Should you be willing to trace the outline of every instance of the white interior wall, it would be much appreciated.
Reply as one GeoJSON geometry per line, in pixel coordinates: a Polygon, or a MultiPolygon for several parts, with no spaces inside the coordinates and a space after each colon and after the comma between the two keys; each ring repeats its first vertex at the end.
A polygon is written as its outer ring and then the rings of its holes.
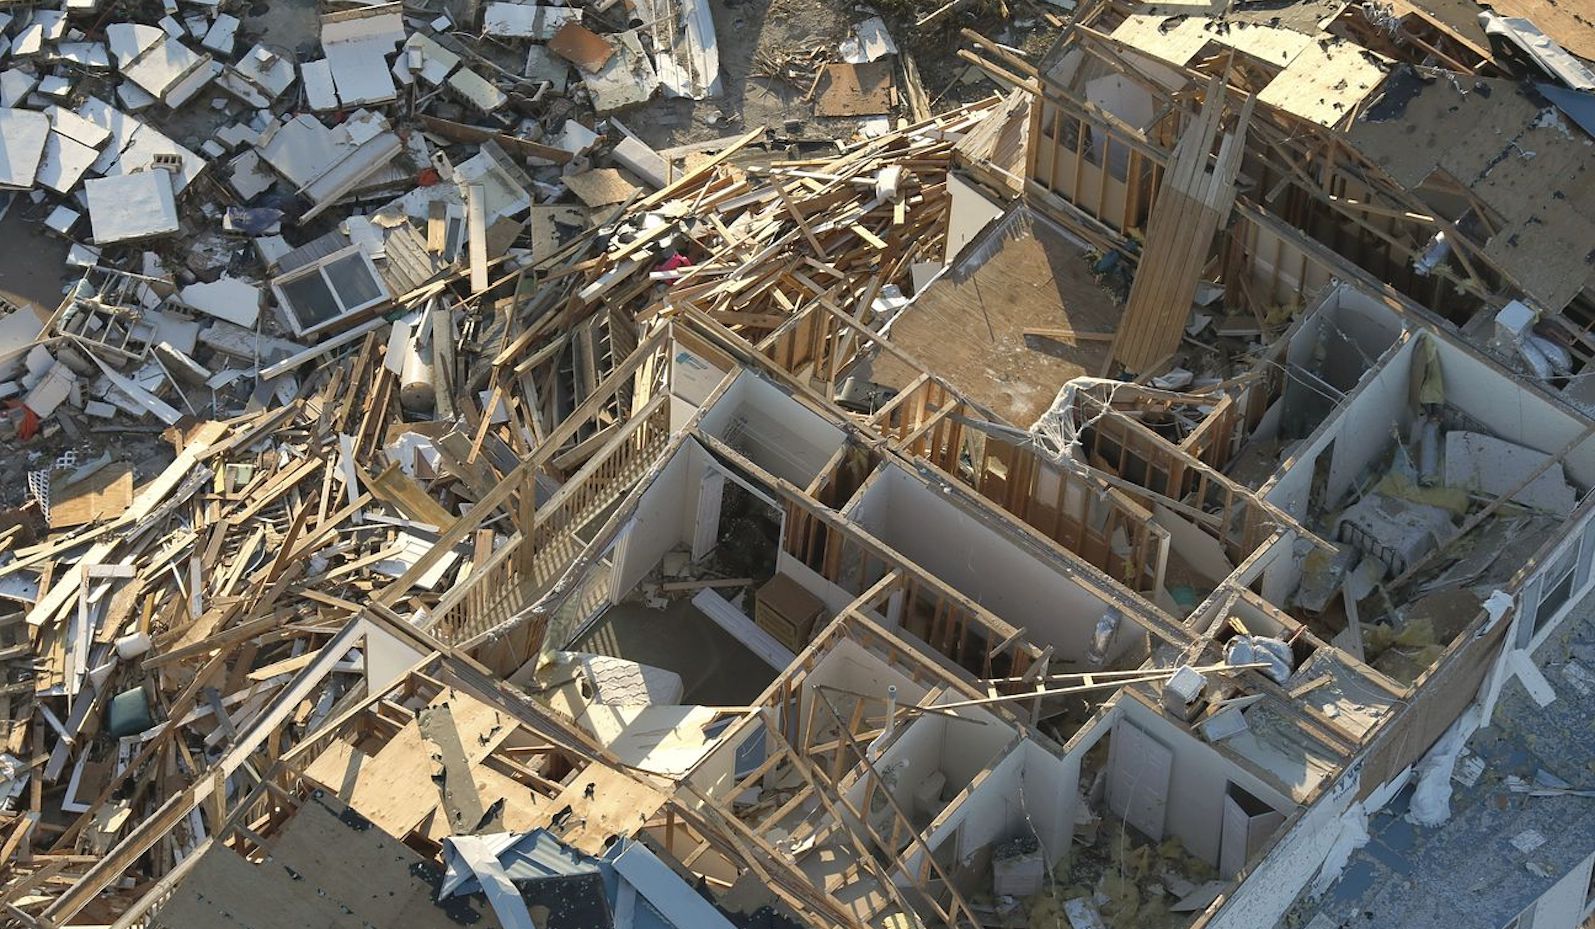
{"type": "Polygon", "coordinates": [[[711,798],[728,799],[738,780],[736,776],[736,761],[738,752],[747,740],[766,738],[762,716],[752,715],[730,725],[715,744],[693,767],[687,779],[711,798]]]}
{"type": "Polygon", "coordinates": [[[851,640],[841,639],[834,642],[827,653],[804,679],[801,686],[804,703],[813,698],[812,689],[819,684],[885,699],[888,685],[897,685],[899,703],[920,702],[926,695],[926,689],[906,676],[894,670],[878,657],[851,640]]]}
{"type": "MultiPolygon", "coordinates": [[[[1078,802],[1079,757],[1059,758],[1033,741],[1027,739],[1002,756],[980,780],[940,816],[925,833],[926,846],[938,850],[944,842],[953,841],[956,858],[966,861],[993,842],[1006,840],[1033,830],[1047,853],[1049,864],[1055,864],[1067,851],[1072,840],[1075,807],[1078,802]]],[[[924,854],[916,848],[905,856],[903,868],[913,874],[924,854]]]]}
{"type": "Polygon", "coordinates": [[[1413,339],[1403,344],[1345,405],[1332,432],[1335,443],[1328,479],[1326,504],[1337,504],[1363,472],[1389,451],[1398,434],[1403,437],[1409,433],[1414,411],[1412,403],[1412,366],[1419,340],[1413,339]]]}
{"type": "Polygon", "coordinates": [[[687,349],[678,342],[673,344],[670,359],[671,425],[672,430],[681,429],[728,373],[703,357],[687,349]]]}
{"type": "Polygon", "coordinates": [[[677,456],[685,460],[681,481],[674,500],[678,508],[679,532],[678,537],[682,544],[690,546],[693,540],[697,524],[700,489],[707,469],[713,466],[713,459],[697,441],[690,438],[684,441],[677,456]]]}
{"type": "MultiPolygon", "coordinates": [[[[1137,129],[1147,128],[1155,114],[1155,103],[1150,93],[1139,84],[1122,74],[1111,73],[1085,82],[1086,98],[1092,103],[1106,110],[1137,129]]],[[[1126,178],[1130,150],[1121,142],[1113,146],[1109,154],[1109,168],[1114,177],[1122,180],[1126,178]]],[[[1098,124],[1091,123],[1093,148],[1100,158],[1105,146],[1106,130],[1098,124]]]]}
{"type": "MultiPolygon", "coordinates": [[[[921,716],[910,721],[874,763],[877,770],[881,772],[890,793],[904,810],[913,810],[912,793],[925,779],[941,768],[946,730],[945,720],[935,716],[921,716]]],[[[855,770],[857,777],[845,792],[849,802],[856,808],[863,809],[863,800],[868,779],[861,764],[855,770]]],[[[826,718],[825,710],[821,708],[819,718],[826,718]]]]}
{"type": "Polygon", "coordinates": [[[1215,586],[1232,573],[1235,568],[1220,542],[1195,524],[1162,504],[1154,504],[1154,522],[1168,532],[1171,550],[1180,556],[1192,570],[1207,579],[1209,583],[1215,586]]]}
{"type": "Polygon", "coordinates": [[[1172,771],[1165,823],[1165,833],[1180,839],[1190,853],[1216,866],[1219,856],[1225,790],[1231,781],[1287,817],[1297,806],[1288,798],[1204,742],[1138,701],[1127,698],[1121,702],[1123,714],[1115,727],[1115,731],[1128,720],[1173,752],[1172,771]]]}
{"type": "MultiPolygon", "coordinates": [[[[688,439],[642,494],[629,525],[629,535],[615,568],[619,573],[618,590],[629,591],[659,564],[665,553],[678,546],[690,547],[697,524],[699,503],[704,475],[712,468],[724,471],[707,451],[695,441],[688,439]]],[[[726,481],[739,480],[734,475],[726,473],[726,481]]]]}
{"type": "Polygon", "coordinates": [[[1275,926],[1295,900],[1297,895],[1316,873],[1340,835],[1340,819],[1355,798],[1358,786],[1358,779],[1354,770],[1338,782],[1295,823],[1287,823],[1286,833],[1252,870],[1247,879],[1231,890],[1223,906],[1207,925],[1207,929],[1252,929],[1275,926]]]}
{"type": "Polygon", "coordinates": [[[748,371],[742,371],[727,391],[703,417],[702,426],[705,432],[725,441],[772,474],[802,487],[807,486],[845,441],[843,431],[771,384],[748,371]]]}
{"type": "Polygon", "coordinates": [[[1382,368],[1369,376],[1346,400],[1337,414],[1292,452],[1289,461],[1269,487],[1264,498],[1299,519],[1305,517],[1313,473],[1319,455],[1334,443],[1327,497],[1332,502],[1339,499],[1366,467],[1389,450],[1398,429],[1404,436],[1413,417],[1409,402],[1412,360],[1417,340],[1410,340],[1386,354],[1382,368]]]}
{"type": "MultiPolygon", "coordinates": [[[[947,779],[942,795],[949,796],[964,789],[1014,741],[1017,732],[981,707],[962,707],[948,712],[953,716],[924,714],[914,717],[875,763],[879,771],[895,770],[897,782],[891,792],[905,808],[912,808],[912,791],[927,777],[939,770],[947,779]]],[[[961,699],[961,695],[945,691],[930,702],[940,704],[961,699]]],[[[862,778],[849,792],[850,800],[861,804],[863,792],[862,778]]],[[[899,691],[899,704],[906,702],[899,691]]]]}
{"type": "MultiPolygon", "coordinates": [[[[943,733],[940,767],[947,777],[949,785],[966,786],[1001,752],[1015,740],[1016,732],[987,711],[977,707],[967,707],[952,711],[959,719],[941,717],[943,733]]],[[[949,694],[936,702],[962,699],[959,695],[949,694]]]]}
{"type": "Polygon", "coordinates": [[[697,493],[696,481],[692,479],[694,458],[702,453],[695,443],[689,442],[678,451],[653,482],[643,492],[629,525],[627,540],[614,567],[618,575],[618,590],[630,591],[659,564],[665,553],[680,544],[690,543],[691,522],[685,516],[681,503],[683,497],[691,497],[695,509],[697,493]]]}
{"type": "MultiPolygon", "coordinates": [[[[1052,645],[1059,662],[1079,662],[1086,653],[1097,619],[1108,609],[1108,603],[974,515],[949,502],[896,467],[887,465],[871,487],[857,495],[851,518],[899,552],[1012,625],[1025,628],[1029,639],[1040,645],[1052,645]]],[[[1109,663],[1134,643],[1141,629],[1128,621],[1110,650],[1109,663]]]]}
{"type": "Polygon", "coordinates": [[[1061,758],[1028,738],[1021,747],[1025,755],[1020,785],[1030,822],[1047,854],[1049,863],[1056,863],[1069,849],[1072,841],[1079,790],[1080,757],[1078,752],[1061,758]]]}
{"type": "MultiPolygon", "coordinates": [[[[1447,402],[1484,423],[1490,432],[1499,438],[1550,454],[1556,453],[1581,432],[1584,426],[1570,413],[1559,408],[1549,400],[1519,388],[1514,381],[1458,346],[1436,339],[1447,402]]],[[[1563,463],[1570,478],[1585,489],[1595,485],[1595,444],[1585,443],[1564,458],[1563,463]]]]}
{"type": "Polygon", "coordinates": [[[1305,319],[1292,331],[1284,355],[1289,367],[1281,395],[1276,405],[1280,413],[1277,430],[1290,439],[1311,435],[1349,393],[1377,370],[1377,361],[1400,337],[1403,322],[1384,304],[1344,284],[1325,293],[1305,319]]]}
{"type": "Polygon", "coordinates": [[[927,844],[934,849],[949,835],[955,836],[957,857],[967,859],[993,842],[1007,839],[1019,834],[1025,828],[1026,810],[1031,801],[1020,790],[1025,752],[1016,750],[1003,757],[962,800],[941,823],[933,826],[927,844]]]}
{"type": "Polygon", "coordinates": [[[1402,318],[1384,302],[1350,285],[1342,284],[1331,292],[1324,301],[1321,313],[1325,324],[1333,329],[1327,344],[1327,362],[1323,375],[1329,382],[1348,391],[1376,359],[1396,342],[1404,328],[1402,318]]]}

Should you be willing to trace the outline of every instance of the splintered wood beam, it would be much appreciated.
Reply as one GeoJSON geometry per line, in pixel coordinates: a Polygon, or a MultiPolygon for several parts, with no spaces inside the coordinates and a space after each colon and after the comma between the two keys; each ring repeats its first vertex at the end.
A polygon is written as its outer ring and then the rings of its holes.
{"type": "Polygon", "coordinates": [[[1071,328],[1057,327],[1025,327],[1022,331],[1023,336],[1075,342],[1087,341],[1100,342],[1111,342],[1115,337],[1115,333],[1097,332],[1080,332],[1071,328]]]}
{"type": "MultiPolygon", "coordinates": [[[[1160,682],[1169,680],[1179,669],[1172,668],[1145,672],[1133,677],[1124,677],[1111,680],[1094,680],[1095,675],[1085,674],[1077,676],[1087,682],[1056,688],[1038,687],[1033,690],[931,705],[911,705],[898,707],[898,712],[911,715],[932,710],[944,711],[961,708],[1018,702],[1045,697],[1070,695],[1111,689],[1115,690],[1135,684],[1160,682]]],[[[1210,666],[1198,670],[1204,673],[1233,672],[1266,668],[1268,663],[1247,663],[1238,665],[1210,666]]]]}

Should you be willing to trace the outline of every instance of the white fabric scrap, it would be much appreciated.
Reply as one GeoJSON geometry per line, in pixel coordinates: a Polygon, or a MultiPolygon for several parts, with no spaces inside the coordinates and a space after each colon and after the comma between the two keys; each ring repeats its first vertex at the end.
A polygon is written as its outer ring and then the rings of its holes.
{"type": "Polygon", "coordinates": [[[1476,705],[1470,707],[1446,732],[1430,751],[1416,766],[1417,782],[1405,819],[1415,825],[1431,828],[1441,826],[1449,819],[1453,771],[1466,742],[1480,726],[1480,710],[1476,705]]]}
{"type": "Polygon", "coordinates": [[[1481,605],[1488,615],[1488,622],[1475,633],[1475,638],[1481,637],[1494,627],[1514,604],[1513,597],[1497,588],[1481,605]]]}

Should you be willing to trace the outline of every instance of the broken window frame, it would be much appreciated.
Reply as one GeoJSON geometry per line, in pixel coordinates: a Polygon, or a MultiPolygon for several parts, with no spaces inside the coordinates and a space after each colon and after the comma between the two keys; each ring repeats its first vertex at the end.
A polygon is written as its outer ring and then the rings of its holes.
{"type": "Polygon", "coordinates": [[[302,337],[316,334],[347,320],[354,315],[390,300],[392,296],[370,257],[357,245],[351,245],[278,276],[271,281],[271,289],[288,322],[296,335],[302,337]],[[316,273],[339,307],[339,312],[329,317],[310,320],[307,325],[296,305],[285,293],[285,288],[316,273]],[[377,295],[362,302],[347,304],[327,268],[351,258],[357,258],[376,286],[377,295]]]}
{"type": "Polygon", "coordinates": [[[1574,601],[1578,586],[1575,580],[1581,559],[1582,537],[1575,537],[1571,543],[1551,558],[1543,576],[1543,581],[1537,592],[1538,604],[1533,623],[1533,634],[1538,635],[1574,601]]]}

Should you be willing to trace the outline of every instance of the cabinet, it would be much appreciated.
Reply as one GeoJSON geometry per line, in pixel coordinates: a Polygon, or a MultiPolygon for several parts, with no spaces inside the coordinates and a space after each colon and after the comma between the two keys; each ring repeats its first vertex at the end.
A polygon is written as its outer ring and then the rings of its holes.
{"type": "Polygon", "coordinates": [[[824,610],[824,603],[795,580],[784,574],[777,573],[756,591],[755,623],[796,654],[808,644],[816,623],[824,610]]]}

